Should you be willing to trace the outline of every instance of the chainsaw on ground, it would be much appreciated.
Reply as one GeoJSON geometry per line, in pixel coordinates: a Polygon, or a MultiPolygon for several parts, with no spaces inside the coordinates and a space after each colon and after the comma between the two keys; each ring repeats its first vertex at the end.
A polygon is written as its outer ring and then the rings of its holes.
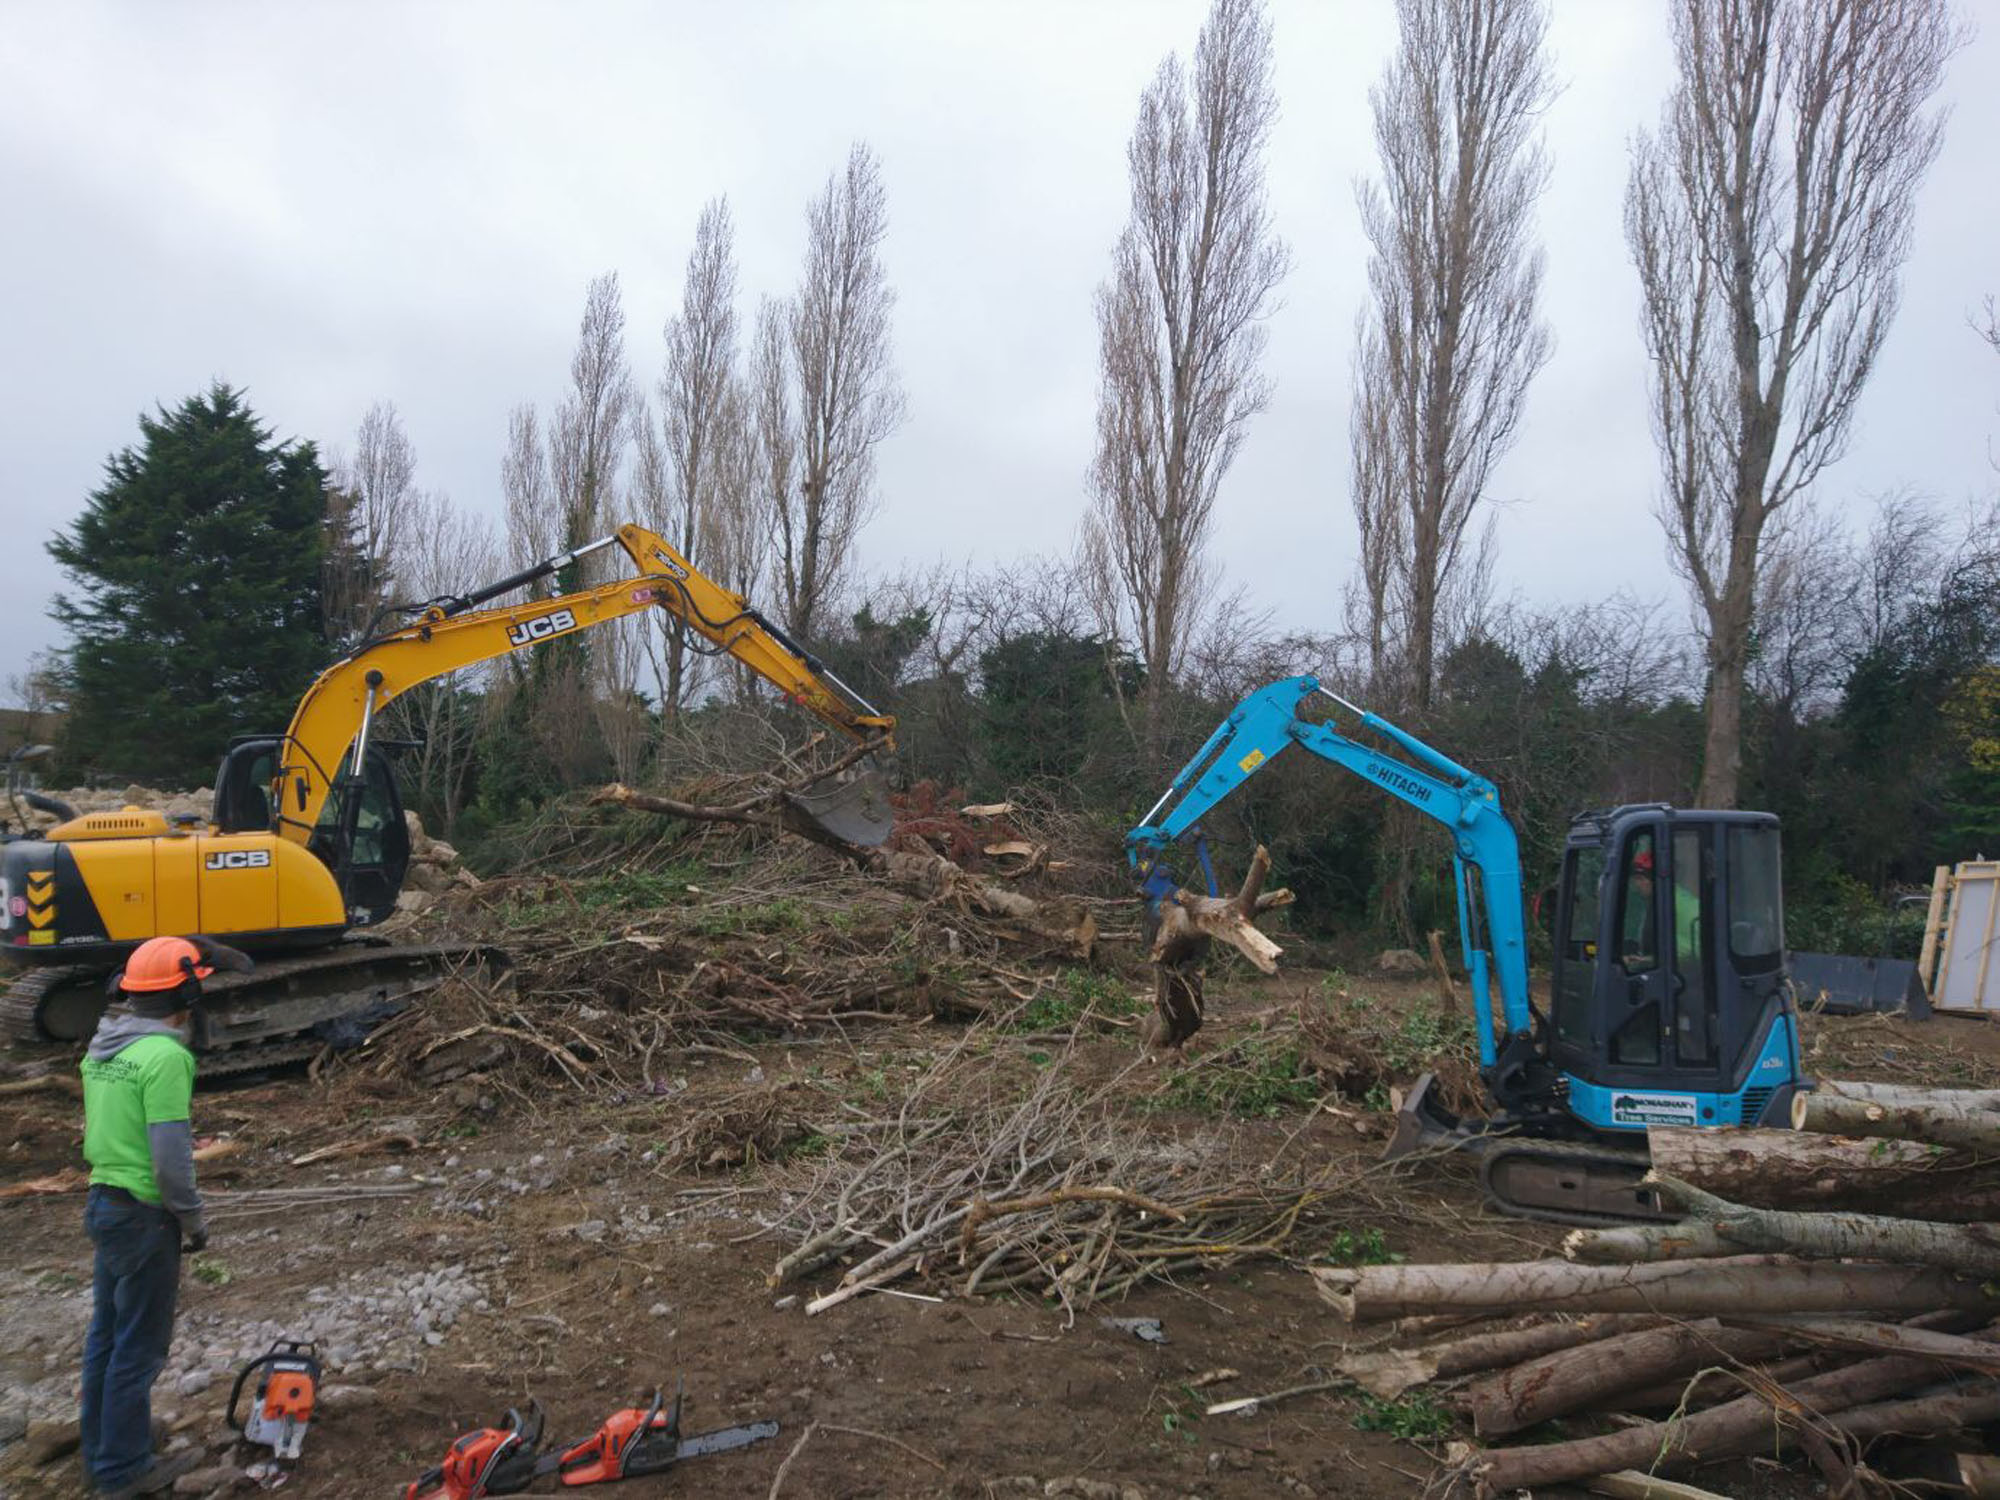
{"type": "Polygon", "coordinates": [[[539,1406],[531,1401],[525,1411],[510,1408],[500,1425],[467,1433],[455,1441],[443,1462],[406,1487],[403,1500],[475,1500],[482,1496],[518,1493],[551,1473],[566,1487],[619,1481],[662,1472],[687,1459],[727,1452],[776,1436],[780,1429],[776,1421],[758,1421],[691,1436],[681,1434],[682,1391],[678,1389],[670,1407],[657,1389],[648,1405],[613,1412],[588,1439],[556,1449],[541,1451],[543,1420],[539,1406]]]}
{"type": "Polygon", "coordinates": [[[227,1425],[249,1443],[270,1447],[275,1460],[297,1463],[312,1415],[321,1371],[313,1343],[279,1340],[264,1354],[248,1362],[238,1374],[231,1390],[226,1415],[227,1425]],[[253,1402],[246,1417],[238,1417],[238,1401],[252,1376],[257,1376],[253,1402]]]}

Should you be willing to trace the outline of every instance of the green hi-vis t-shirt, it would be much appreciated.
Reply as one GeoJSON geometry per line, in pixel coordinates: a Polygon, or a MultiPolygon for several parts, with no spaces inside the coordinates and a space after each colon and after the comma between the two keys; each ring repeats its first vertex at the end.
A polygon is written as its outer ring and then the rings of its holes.
{"type": "Polygon", "coordinates": [[[91,1183],[122,1188],[143,1201],[157,1205],[161,1199],[152,1164],[148,1125],[188,1120],[196,1065],[193,1053],[173,1036],[157,1034],[141,1036],[105,1060],[86,1059],[81,1065],[85,1116],[84,1153],[92,1168],[91,1183]]]}

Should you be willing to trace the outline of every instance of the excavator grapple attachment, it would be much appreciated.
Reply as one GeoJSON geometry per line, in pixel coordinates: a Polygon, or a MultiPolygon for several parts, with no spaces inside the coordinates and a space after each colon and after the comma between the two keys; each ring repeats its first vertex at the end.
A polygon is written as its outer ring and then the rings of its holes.
{"type": "Polygon", "coordinates": [[[844,779],[828,779],[786,797],[796,813],[835,838],[861,847],[874,847],[886,841],[893,827],[894,815],[885,780],[879,768],[871,764],[844,779]]]}

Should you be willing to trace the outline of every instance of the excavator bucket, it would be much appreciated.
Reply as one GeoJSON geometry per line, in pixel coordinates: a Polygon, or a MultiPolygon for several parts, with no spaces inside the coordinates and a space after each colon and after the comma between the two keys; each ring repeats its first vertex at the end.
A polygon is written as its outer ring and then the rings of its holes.
{"type": "Polygon", "coordinates": [[[871,764],[842,778],[822,781],[799,792],[787,794],[787,800],[795,811],[831,836],[856,846],[873,847],[885,842],[893,826],[894,816],[885,780],[879,768],[871,764]]]}
{"type": "Polygon", "coordinates": [[[1468,1133],[1460,1119],[1444,1108],[1436,1097],[1436,1082],[1434,1073],[1426,1072],[1417,1079],[1396,1114],[1394,1132],[1382,1159],[1390,1161],[1421,1152],[1443,1149],[1466,1149],[1477,1138],[1468,1133]]]}

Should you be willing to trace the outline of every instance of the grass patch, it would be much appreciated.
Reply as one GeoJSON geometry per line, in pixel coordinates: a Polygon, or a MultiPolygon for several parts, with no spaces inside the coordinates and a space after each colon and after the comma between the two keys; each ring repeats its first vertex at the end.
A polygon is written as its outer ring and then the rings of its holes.
{"type": "Polygon", "coordinates": [[[1156,1107],[1184,1109],[1195,1113],[1252,1117],[1272,1117],[1312,1105],[1323,1091],[1318,1078],[1306,1065],[1299,1045],[1277,1037],[1251,1036],[1222,1051],[1176,1071],[1156,1099],[1156,1107]]]}
{"type": "Polygon", "coordinates": [[[1403,1440],[1413,1442],[1442,1438],[1451,1431],[1452,1421],[1449,1411],[1430,1393],[1418,1392],[1391,1400],[1364,1394],[1359,1397],[1360,1408],[1351,1423],[1359,1430],[1384,1432],[1403,1440]]]}
{"type": "Polygon", "coordinates": [[[1359,1229],[1343,1228],[1337,1231],[1317,1259],[1344,1266],[1394,1264],[1404,1260],[1404,1256],[1389,1249],[1381,1228],[1364,1227],[1359,1229]]]}
{"type": "Polygon", "coordinates": [[[1114,977],[1071,966],[1061,971],[1030,1000],[1007,1018],[1006,1030],[1029,1033],[1072,1030],[1092,1014],[1119,1017],[1143,1015],[1148,1005],[1114,977]]]}
{"type": "Polygon", "coordinates": [[[228,1268],[219,1261],[207,1256],[196,1256],[191,1260],[190,1271],[195,1279],[207,1285],[220,1287],[229,1284],[233,1277],[228,1268]]]}

